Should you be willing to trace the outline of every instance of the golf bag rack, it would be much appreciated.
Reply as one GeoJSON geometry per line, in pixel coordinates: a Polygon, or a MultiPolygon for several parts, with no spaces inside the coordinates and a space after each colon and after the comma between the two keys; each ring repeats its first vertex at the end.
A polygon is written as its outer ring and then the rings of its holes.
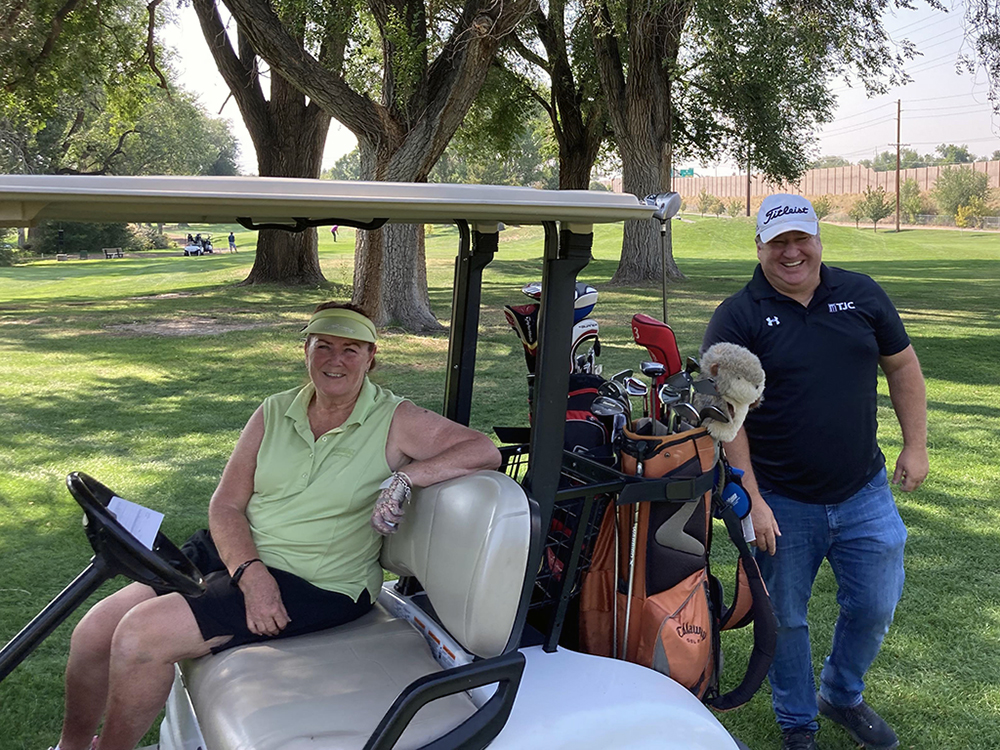
{"type": "MultiPolygon", "coordinates": [[[[572,603],[579,593],[582,576],[590,566],[595,544],[608,503],[620,502],[623,497],[663,499],[673,481],[641,478],[624,474],[606,465],[570,451],[563,451],[561,472],[562,480],[555,498],[552,520],[544,538],[541,563],[536,574],[529,610],[529,622],[543,637],[546,651],[553,651],[560,642],[568,617],[572,626],[566,630],[562,644],[574,648],[577,641],[576,617],[572,603]]],[[[527,487],[529,447],[527,443],[500,446],[502,461],[500,470],[527,487]]]]}

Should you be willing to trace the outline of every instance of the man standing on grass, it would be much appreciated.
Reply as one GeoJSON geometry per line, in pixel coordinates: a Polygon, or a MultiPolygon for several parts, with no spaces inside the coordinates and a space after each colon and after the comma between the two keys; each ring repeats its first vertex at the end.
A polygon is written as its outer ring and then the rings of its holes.
{"type": "Polygon", "coordinates": [[[229,248],[230,252],[237,252],[237,248],[236,243],[234,232],[230,231],[228,238],[229,248]]]}
{"type": "Polygon", "coordinates": [[[756,242],[759,265],[748,285],[718,306],[706,332],[702,350],[721,340],[741,345],[758,355],[767,375],[765,399],[726,449],[731,464],[745,470],[744,483],[753,501],[752,517],[760,566],[774,605],[779,627],[776,652],[769,675],[773,693],[773,705],[786,750],[816,750],[817,711],[837,723],[869,750],[889,750],[899,745],[894,731],[863,699],[864,677],[888,630],[903,587],[903,551],[907,533],[895,505],[887,479],[885,458],[877,443],[877,367],[883,369],[904,442],[891,480],[905,492],[914,491],[928,475],[925,386],[919,363],[898,314],[885,292],[868,276],[823,265],[818,219],[809,200],[791,194],[766,197],[758,213],[756,242]],[[839,616],[816,693],[806,610],[817,571],[824,558],[828,559],[838,583],[839,616]]]}

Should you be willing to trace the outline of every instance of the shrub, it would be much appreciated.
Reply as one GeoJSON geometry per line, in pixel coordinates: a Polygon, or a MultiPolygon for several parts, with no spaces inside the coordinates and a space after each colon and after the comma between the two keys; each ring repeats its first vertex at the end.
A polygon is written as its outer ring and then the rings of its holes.
{"type": "Polygon", "coordinates": [[[856,229],[859,229],[860,221],[866,217],[866,203],[864,198],[858,198],[853,204],[848,211],[848,215],[850,219],[855,221],[856,229]]]}
{"type": "Polygon", "coordinates": [[[697,206],[700,214],[703,215],[712,212],[715,207],[717,200],[714,195],[709,194],[704,188],[699,194],[697,200],[697,206]]]}
{"type": "Polygon", "coordinates": [[[39,226],[37,240],[33,249],[40,254],[98,252],[105,247],[120,247],[126,251],[134,251],[144,249],[129,225],[122,223],[105,224],[61,222],[45,222],[39,226]],[[61,244],[58,237],[61,229],[63,233],[61,244]]]}
{"type": "Polygon", "coordinates": [[[828,216],[833,211],[833,204],[829,195],[823,195],[812,201],[812,203],[818,219],[821,220],[828,216]]]}
{"type": "Polygon", "coordinates": [[[933,193],[940,209],[943,213],[955,215],[960,206],[969,206],[972,199],[977,198],[985,201],[988,197],[989,189],[989,179],[986,173],[973,171],[972,169],[958,167],[943,169],[939,175],[933,193]]]}
{"type": "Polygon", "coordinates": [[[921,212],[924,204],[917,181],[911,178],[903,181],[900,187],[900,209],[902,220],[906,223],[914,223],[921,212]]]}
{"type": "Polygon", "coordinates": [[[159,231],[158,227],[154,225],[137,225],[133,231],[138,245],[137,249],[144,250],[154,250],[167,249],[171,247],[171,241],[159,231]]]}
{"type": "Polygon", "coordinates": [[[889,216],[894,210],[894,200],[890,199],[883,187],[879,186],[874,189],[869,186],[865,191],[862,199],[863,213],[863,217],[873,221],[873,230],[877,232],[877,222],[889,216]]]}
{"type": "Polygon", "coordinates": [[[955,215],[956,226],[963,228],[973,227],[974,228],[982,228],[986,222],[982,221],[984,217],[993,215],[993,211],[983,198],[972,197],[967,205],[959,206],[955,215]]]}
{"type": "Polygon", "coordinates": [[[735,218],[743,214],[745,206],[744,202],[741,199],[733,198],[726,205],[726,211],[729,216],[735,218]]]}
{"type": "Polygon", "coordinates": [[[721,199],[716,198],[712,207],[711,211],[718,217],[722,215],[726,210],[725,205],[721,199]]]}

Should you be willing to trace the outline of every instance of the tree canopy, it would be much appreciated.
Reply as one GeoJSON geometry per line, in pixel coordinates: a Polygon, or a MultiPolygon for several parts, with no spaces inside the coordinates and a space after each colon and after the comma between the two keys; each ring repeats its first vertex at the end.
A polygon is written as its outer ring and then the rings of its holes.
{"type": "MultiPolygon", "coordinates": [[[[900,169],[906,169],[974,162],[980,158],[971,152],[966,145],[940,144],[936,148],[934,153],[921,155],[914,149],[904,147],[900,149],[900,169]]],[[[881,151],[874,159],[861,160],[859,164],[878,172],[895,171],[896,167],[896,151],[881,151]]]]}
{"type": "MultiPolygon", "coordinates": [[[[502,38],[511,32],[530,7],[529,0],[496,3],[491,0],[468,0],[462,5],[429,3],[424,0],[368,0],[362,4],[340,0],[325,4],[287,2],[298,10],[299,25],[290,27],[281,23],[280,8],[265,0],[225,0],[248,44],[281,76],[358,137],[361,177],[371,180],[424,181],[461,123],[481,87],[502,38]]],[[[422,245],[414,226],[390,225],[380,230],[358,232],[353,299],[371,312],[378,325],[394,320],[413,331],[440,328],[430,309],[422,245]]]]}

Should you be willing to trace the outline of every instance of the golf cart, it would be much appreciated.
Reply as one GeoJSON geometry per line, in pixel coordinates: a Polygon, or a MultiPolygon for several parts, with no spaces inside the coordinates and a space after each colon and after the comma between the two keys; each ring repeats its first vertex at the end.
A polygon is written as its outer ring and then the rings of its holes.
{"type": "Polygon", "coordinates": [[[214,248],[211,239],[211,235],[199,233],[196,237],[192,238],[188,234],[189,240],[185,246],[183,253],[185,257],[190,256],[200,256],[206,254],[214,254],[214,248]]]}
{"type": "MultiPolygon", "coordinates": [[[[239,223],[250,229],[281,227],[294,231],[329,224],[370,229],[389,223],[456,223],[458,237],[443,414],[467,425],[472,407],[483,270],[498,252],[499,223],[541,225],[544,229],[538,349],[530,434],[526,444],[505,447],[503,471],[478,473],[418,491],[399,531],[385,542],[380,561],[400,579],[385,584],[374,610],[353,623],[321,633],[245,646],[178,665],[160,736],[160,750],[343,748],[634,748],[726,750],[740,747],[704,705],[686,689],[658,672],[624,661],[579,653],[561,645],[571,599],[577,590],[599,501],[626,489],[620,475],[563,448],[576,275],[590,262],[593,224],[652,218],[654,211],[630,195],[490,186],[339,182],[266,178],[0,176],[0,225],[26,225],[40,220],[239,223]],[[553,539],[546,533],[555,515],[570,532],[553,539]]],[[[87,476],[73,473],[67,483],[84,510],[95,557],[89,569],[0,652],[0,680],[105,579],[119,573],[140,581],[157,580],[184,591],[198,590],[200,575],[161,534],[150,551],[131,538],[105,508],[114,492],[87,476]]],[[[655,495],[659,480],[634,480],[655,495]]]]}

